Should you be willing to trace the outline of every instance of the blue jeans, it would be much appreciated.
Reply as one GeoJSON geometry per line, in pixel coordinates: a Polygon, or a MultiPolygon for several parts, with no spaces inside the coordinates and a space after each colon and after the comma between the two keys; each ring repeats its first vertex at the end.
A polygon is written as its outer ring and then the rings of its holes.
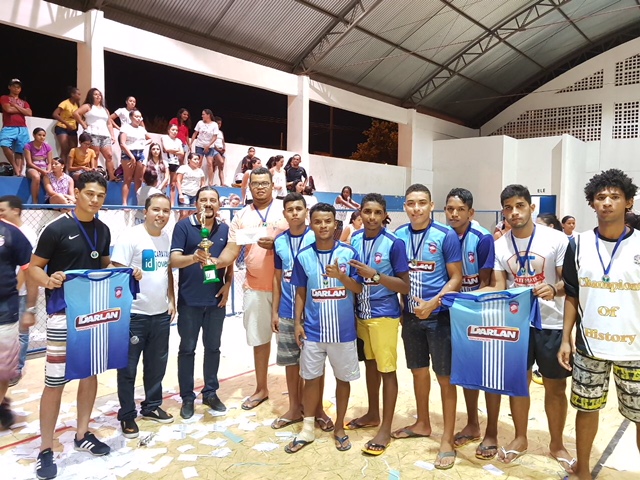
{"type": "MultiPolygon", "coordinates": [[[[20,346],[19,355],[19,371],[22,375],[22,371],[26,362],[27,353],[29,344],[29,328],[24,332],[20,331],[19,336],[19,342],[20,346]]],[[[22,316],[26,309],[26,295],[21,295],[19,298],[19,318],[22,319],[22,316]]]]}
{"type": "Polygon", "coordinates": [[[204,332],[202,336],[204,348],[204,386],[201,392],[204,399],[216,394],[219,387],[219,382],[217,377],[220,361],[220,352],[221,338],[226,309],[215,306],[203,307],[192,307],[183,305],[178,307],[178,332],[181,338],[178,355],[178,376],[180,395],[183,400],[194,400],[196,396],[194,392],[194,369],[195,351],[200,329],[204,332]]]}
{"type": "Polygon", "coordinates": [[[131,420],[137,418],[137,413],[134,396],[135,380],[140,355],[143,354],[143,381],[145,393],[145,399],[141,404],[141,412],[145,414],[153,411],[162,405],[162,381],[165,375],[168,355],[171,316],[166,312],[155,315],[132,314],[130,324],[130,336],[138,336],[138,344],[129,344],[128,366],[117,371],[117,387],[120,406],[118,414],[118,420],[131,420]]]}

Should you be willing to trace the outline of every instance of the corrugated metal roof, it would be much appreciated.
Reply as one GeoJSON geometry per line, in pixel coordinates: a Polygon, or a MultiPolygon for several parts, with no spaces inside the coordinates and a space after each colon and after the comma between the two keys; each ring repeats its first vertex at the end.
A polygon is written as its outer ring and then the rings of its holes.
{"type": "MultiPolygon", "coordinates": [[[[522,90],[537,77],[548,73],[548,69],[570,59],[592,43],[613,37],[631,26],[640,30],[640,8],[635,0],[451,0],[109,0],[101,4],[107,18],[264,65],[291,72],[303,71],[309,75],[336,81],[361,93],[366,90],[393,98],[395,102],[435,109],[475,126],[483,109],[502,104],[501,94],[522,90]],[[451,71],[451,77],[433,90],[430,81],[445,70],[451,71]],[[484,48],[495,30],[508,42],[492,43],[491,48],[484,48]],[[519,30],[498,30],[513,19],[517,14],[519,30]],[[354,19],[358,24],[349,26],[354,19]]],[[[97,0],[52,0],[56,3],[80,10],[97,7],[97,0]]]]}

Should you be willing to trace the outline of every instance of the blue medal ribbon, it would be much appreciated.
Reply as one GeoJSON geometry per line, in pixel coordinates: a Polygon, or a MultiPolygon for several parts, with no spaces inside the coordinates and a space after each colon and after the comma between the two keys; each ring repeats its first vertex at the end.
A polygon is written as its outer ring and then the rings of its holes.
{"type": "MultiPolygon", "coordinates": [[[[511,232],[511,239],[514,250],[517,257],[518,263],[520,268],[517,273],[517,276],[525,276],[527,273],[527,264],[529,261],[529,254],[533,239],[534,239],[536,228],[535,224],[527,246],[524,256],[519,255],[519,250],[516,244],[514,237],[513,232],[511,232]]],[[[530,275],[536,272],[534,271],[529,273],[530,275]]]]}
{"type": "MultiPolygon", "coordinates": [[[[318,260],[322,273],[322,281],[324,286],[328,286],[329,280],[326,275],[326,271],[325,266],[322,261],[316,244],[313,248],[318,260]]],[[[329,261],[328,259],[327,265],[331,265],[333,255],[338,245],[338,242],[334,242],[334,245],[330,252],[329,257],[329,261]]]]}
{"type": "Polygon", "coordinates": [[[99,257],[99,253],[97,250],[98,238],[97,229],[94,224],[94,239],[93,244],[86,230],[82,224],[77,217],[75,211],[72,211],[72,215],[80,231],[83,235],[87,242],[91,250],[90,256],[92,259],[96,259],[99,257]]]}
{"type": "Polygon", "coordinates": [[[613,262],[614,257],[619,246],[620,246],[621,242],[627,233],[627,229],[625,225],[623,232],[617,240],[611,255],[611,257],[608,265],[605,267],[599,248],[599,240],[600,236],[599,231],[596,227],[596,232],[595,238],[596,250],[604,273],[602,279],[605,283],[610,281],[609,271],[610,272],[613,262]]]}
{"type": "Polygon", "coordinates": [[[254,206],[254,207],[256,211],[263,223],[262,222],[262,226],[267,227],[268,223],[267,220],[271,206],[273,205],[273,202],[271,202],[268,207],[264,216],[262,216],[262,215],[258,209],[254,206]]]}
{"type": "Polygon", "coordinates": [[[410,225],[409,228],[411,234],[410,241],[410,246],[412,254],[411,264],[416,265],[418,259],[418,255],[423,244],[426,236],[429,230],[433,224],[431,221],[420,237],[420,239],[416,246],[414,243],[414,238],[415,232],[410,225]]]}

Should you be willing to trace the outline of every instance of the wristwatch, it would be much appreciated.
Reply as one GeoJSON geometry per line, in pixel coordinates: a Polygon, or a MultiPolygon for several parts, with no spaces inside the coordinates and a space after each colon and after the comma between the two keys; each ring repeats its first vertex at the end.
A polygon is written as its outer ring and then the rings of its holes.
{"type": "Polygon", "coordinates": [[[376,271],[372,279],[375,283],[379,283],[380,279],[380,275],[379,272],[376,271]]]}
{"type": "Polygon", "coordinates": [[[25,313],[35,314],[37,313],[37,309],[34,305],[34,307],[30,307],[25,309],[25,313]]]}

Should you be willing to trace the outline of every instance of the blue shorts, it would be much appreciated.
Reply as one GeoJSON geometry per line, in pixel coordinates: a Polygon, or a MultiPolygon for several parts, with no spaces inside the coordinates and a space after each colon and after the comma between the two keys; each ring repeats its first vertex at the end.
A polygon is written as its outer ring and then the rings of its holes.
{"type": "Polygon", "coordinates": [[[202,157],[204,157],[204,156],[213,158],[218,152],[216,151],[214,147],[210,147],[209,151],[205,154],[204,149],[203,147],[195,147],[195,153],[202,157]]]}
{"type": "Polygon", "coordinates": [[[54,131],[55,135],[64,135],[75,136],[77,135],[77,131],[78,130],[62,128],[64,127],[55,126],[54,131]]]}
{"type": "MultiPolygon", "coordinates": [[[[130,150],[137,162],[143,162],[145,158],[144,155],[144,150],[130,150]]],[[[121,155],[121,160],[124,161],[130,161],[131,159],[126,153],[122,152],[121,155]]]]}
{"type": "Polygon", "coordinates": [[[30,140],[28,129],[25,127],[5,127],[0,130],[0,147],[7,147],[17,154],[22,154],[26,145],[30,140]]]}
{"type": "Polygon", "coordinates": [[[184,203],[180,200],[179,201],[181,206],[191,206],[195,205],[196,198],[195,194],[194,196],[186,195],[188,194],[183,194],[183,196],[189,201],[184,203]]]}

